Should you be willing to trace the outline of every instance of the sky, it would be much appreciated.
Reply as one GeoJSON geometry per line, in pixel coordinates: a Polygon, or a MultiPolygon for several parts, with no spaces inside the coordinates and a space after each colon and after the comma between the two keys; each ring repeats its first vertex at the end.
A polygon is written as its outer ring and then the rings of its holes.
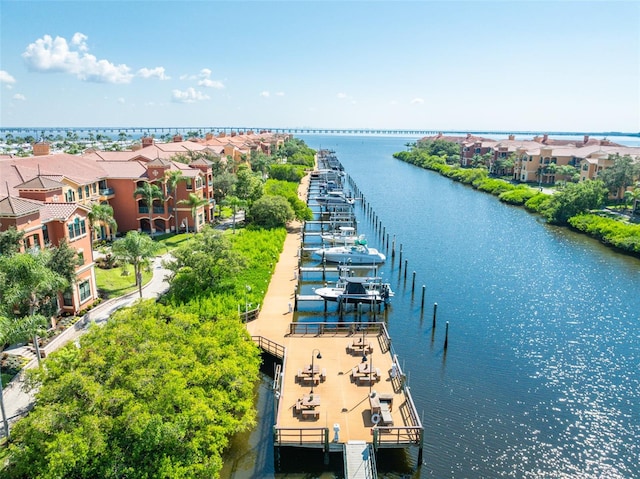
{"type": "Polygon", "coordinates": [[[364,1],[139,1],[60,1],[0,0],[0,127],[191,127],[353,128],[433,130],[640,132],[640,2],[634,1],[364,1]]]}

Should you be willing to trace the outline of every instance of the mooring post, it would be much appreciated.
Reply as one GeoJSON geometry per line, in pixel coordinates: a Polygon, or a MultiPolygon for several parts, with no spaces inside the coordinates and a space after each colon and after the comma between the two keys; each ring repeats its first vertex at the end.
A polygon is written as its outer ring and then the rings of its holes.
{"type": "Polygon", "coordinates": [[[296,284],[294,288],[294,311],[297,311],[298,307],[298,285],[296,284]]]}
{"type": "Polygon", "coordinates": [[[425,297],[426,286],[424,285],[422,285],[422,289],[421,304],[421,311],[424,311],[424,307],[425,297]]]}
{"type": "Polygon", "coordinates": [[[448,337],[449,323],[448,321],[446,322],[445,331],[444,350],[446,351],[448,347],[448,337]]]}
{"type": "Polygon", "coordinates": [[[416,271],[413,271],[412,274],[412,293],[414,292],[415,288],[416,271]]]}
{"type": "Polygon", "coordinates": [[[405,259],[404,274],[404,278],[406,281],[407,275],[407,270],[408,264],[407,266],[408,260],[405,259]]]}
{"type": "Polygon", "coordinates": [[[435,331],[436,323],[437,309],[438,305],[437,303],[434,303],[433,310],[433,318],[432,327],[435,331]]]}
{"type": "Polygon", "coordinates": [[[404,245],[400,244],[399,261],[401,266],[402,261],[403,251],[403,246],[404,245]]]}

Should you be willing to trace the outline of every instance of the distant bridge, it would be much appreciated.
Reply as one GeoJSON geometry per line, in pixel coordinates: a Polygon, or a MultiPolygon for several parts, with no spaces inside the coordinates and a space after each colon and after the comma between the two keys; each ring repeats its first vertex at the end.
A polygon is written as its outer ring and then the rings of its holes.
{"type": "Polygon", "coordinates": [[[194,132],[200,137],[210,132],[216,134],[224,132],[226,134],[252,131],[254,132],[265,131],[297,135],[328,135],[399,136],[418,137],[434,135],[441,133],[445,135],[463,135],[467,133],[474,135],[507,136],[511,134],[521,136],[533,136],[547,134],[551,136],[579,136],[583,135],[609,137],[625,136],[634,137],[640,137],[640,133],[603,131],[598,132],[590,131],[585,132],[571,131],[533,131],[479,130],[404,129],[339,128],[281,127],[253,126],[192,126],[146,127],[136,126],[122,127],[110,126],[94,127],[35,126],[31,127],[0,127],[0,135],[27,136],[38,137],[44,135],[72,132],[82,135],[91,134],[106,134],[110,136],[118,136],[122,134],[129,136],[146,135],[160,136],[178,134],[185,135],[194,132]]]}

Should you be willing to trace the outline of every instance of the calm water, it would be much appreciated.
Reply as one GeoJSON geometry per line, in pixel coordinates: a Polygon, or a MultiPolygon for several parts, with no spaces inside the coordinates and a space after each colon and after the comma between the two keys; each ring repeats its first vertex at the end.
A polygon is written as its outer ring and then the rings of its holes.
{"type": "MultiPolygon", "coordinates": [[[[387,318],[395,349],[408,371],[412,393],[426,430],[424,462],[411,478],[490,478],[495,477],[544,478],[640,478],[640,261],[611,251],[589,238],[547,225],[523,210],[501,204],[497,199],[439,176],[393,159],[390,155],[415,138],[305,136],[304,140],[312,147],[333,149],[396,244],[403,244],[403,261],[408,260],[408,279],[398,272],[398,259],[388,262],[381,270],[397,293],[387,318]],[[420,312],[420,288],[426,284],[426,311],[420,312]],[[432,303],[438,303],[438,326],[432,331],[432,303]],[[448,352],[443,351],[445,320],[450,326],[448,352]],[[416,294],[411,295],[411,272],[416,271],[416,294]]],[[[227,477],[274,477],[268,427],[261,427],[248,440],[268,447],[256,469],[239,467],[227,477]],[[257,441],[260,429],[267,431],[263,442],[257,441]]],[[[384,247],[360,208],[359,233],[365,233],[374,247],[384,247]]],[[[267,423],[273,421],[271,400],[261,395],[260,405],[267,423]]],[[[415,451],[411,452],[408,462],[415,467],[415,451]]]]}

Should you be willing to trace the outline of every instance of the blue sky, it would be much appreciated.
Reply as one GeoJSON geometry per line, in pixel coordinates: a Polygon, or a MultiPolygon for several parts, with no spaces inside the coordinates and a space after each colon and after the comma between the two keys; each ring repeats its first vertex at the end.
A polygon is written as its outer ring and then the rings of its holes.
{"type": "Polygon", "coordinates": [[[438,2],[422,1],[234,1],[16,1],[0,0],[0,127],[23,126],[199,126],[431,129],[435,130],[640,131],[640,3],[617,1],[549,2],[497,1],[438,2]]]}

